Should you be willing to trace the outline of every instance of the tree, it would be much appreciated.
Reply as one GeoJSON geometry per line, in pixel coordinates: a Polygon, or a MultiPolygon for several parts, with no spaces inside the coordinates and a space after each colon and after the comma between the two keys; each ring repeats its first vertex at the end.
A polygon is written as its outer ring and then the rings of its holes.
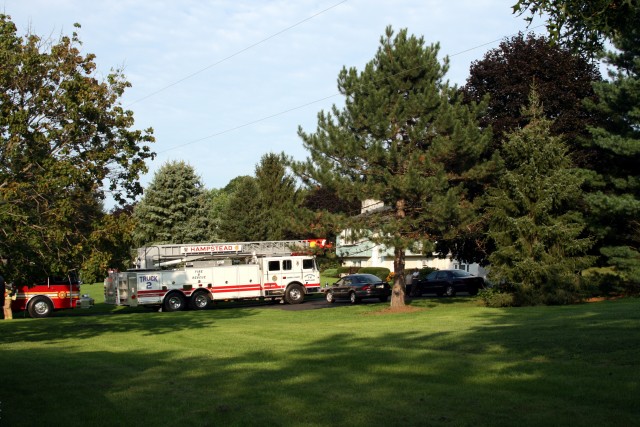
{"type": "Polygon", "coordinates": [[[501,152],[507,166],[496,187],[488,190],[487,212],[490,219],[488,235],[495,243],[496,250],[489,256],[490,266],[489,276],[497,283],[514,286],[520,303],[548,302],[571,302],[576,297],[579,272],[590,265],[591,259],[586,254],[592,243],[591,239],[584,237],[585,221],[575,207],[580,203],[582,178],[569,159],[566,145],[551,133],[552,122],[545,118],[539,98],[535,90],[531,92],[529,108],[523,109],[523,116],[529,118],[529,122],[524,128],[516,130],[508,136],[502,147],[501,152]]]}
{"type": "Polygon", "coordinates": [[[93,283],[104,280],[109,269],[113,268],[121,271],[131,267],[132,262],[133,234],[135,227],[133,216],[133,205],[129,205],[115,209],[110,213],[104,214],[90,235],[89,240],[93,249],[84,261],[81,268],[82,280],[86,283],[93,283]]]}
{"type": "Polygon", "coordinates": [[[614,38],[626,33],[632,32],[638,25],[637,17],[634,10],[638,7],[638,0],[519,0],[513,7],[513,12],[520,15],[528,13],[526,19],[530,24],[536,15],[547,15],[547,29],[553,42],[558,42],[582,51],[590,53],[598,53],[602,48],[604,40],[614,38]]]}
{"type": "Polygon", "coordinates": [[[460,225],[473,219],[473,200],[482,190],[477,184],[490,167],[482,161],[490,140],[490,133],[479,128],[476,121],[479,110],[475,105],[463,105],[456,87],[452,88],[443,79],[448,67],[448,60],[441,65],[437,59],[439,45],[425,46],[424,39],[408,35],[405,29],[396,34],[388,27],[375,56],[360,73],[354,68],[343,68],[338,77],[338,88],[345,97],[345,107],[340,111],[335,105],[330,113],[319,112],[317,131],[310,135],[299,128],[299,134],[311,156],[304,162],[294,163],[294,171],[308,185],[319,185],[334,189],[341,199],[362,201],[372,199],[383,202],[384,208],[361,215],[342,218],[342,224],[357,233],[371,232],[371,239],[394,249],[394,279],[391,307],[404,306],[404,277],[405,251],[409,249],[431,251],[435,241],[456,235],[460,225]]]}
{"type": "Polygon", "coordinates": [[[261,212],[260,197],[260,191],[256,179],[250,176],[240,176],[231,181],[224,190],[229,192],[229,199],[222,213],[220,228],[220,233],[224,241],[230,242],[255,241],[262,241],[263,229],[260,223],[261,212]]]}
{"type": "Polygon", "coordinates": [[[287,160],[283,154],[268,153],[263,156],[255,169],[256,183],[258,187],[260,209],[259,216],[256,220],[262,229],[260,240],[287,240],[297,238],[298,234],[294,231],[295,225],[296,207],[301,201],[300,193],[296,187],[295,179],[287,173],[287,160]]]}
{"type": "Polygon", "coordinates": [[[587,126],[593,123],[593,118],[584,105],[583,101],[594,97],[592,83],[600,80],[599,71],[594,64],[560,46],[552,46],[547,38],[530,34],[526,37],[521,33],[509,39],[502,41],[498,47],[485,54],[483,59],[472,63],[466,85],[462,88],[466,100],[478,102],[489,95],[487,112],[480,122],[484,126],[491,126],[494,132],[494,147],[498,148],[507,134],[525,125],[528,119],[522,115],[522,106],[527,104],[530,87],[535,84],[539,99],[543,104],[546,117],[553,119],[551,130],[553,135],[563,135],[566,142],[572,145],[572,153],[578,161],[584,162],[588,161],[588,154],[581,151],[577,140],[588,135],[587,126]]]}
{"type": "MultiPolygon", "coordinates": [[[[595,85],[597,100],[589,103],[589,107],[603,118],[598,126],[590,128],[591,138],[586,141],[590,149],[597,153],[587,175],[586,189],[589,193],[586,199],[591,231],[597,236],[601,256],[600,266],[612,268],[619,280],[636,293],[640,288],[640,170],[640,115],[637,110],[640,105],[640,27],[636,26],[624,33],[620,32],[611,39],[616,51],[607,53],[605,63],[610,66],[609,80],[595,85]]],[[[640,23],[640,5],[634,8],[636,21],[640,23]]]]}
{"type": "Polygon", "coordinates": [[[601,0],[590,2],[574,0],[553,1],[543,0],[518,1],[513,10],[522,13],[528,10],[531,14],[530,21],[537,12],[548,14],[547,26],[557,30],[551,33],[555,40],[567,41],[570,46],[587,53],[599,55],[605,42],[610,41],[617,50],[603,55],[606,64],[611,66],[609,80],[596,84],[595,89],[598,99],[589,103],[590,110],[601,115],[604,120],[590,129],[591,137],[586,140],[587,147],[595,153],[586,175],[586,206],[591,231],[598,240],[595,246],[602,256],[598,264],[605,271],[611,271],[626,285],[636,292],[640,286],[640,225],[637,219],[640,215],[640,179],[637,166],[640,159],[640,120],[637,111],[640,99],[640,68],[638,50],[640,39],[640,5],[637,0],[601,0]]]}
{"type": "Polygon", "coordinates": [[[11,261],[4,274],[13,280],[26,282],[35,276],[63,274],[81,265],[86,254],[92,250],[89,237],[103,216],[102,201],[109,192],[120,203],[135,198],[141,191],[138,179],[146,170],[145,161],[154,156],[146,144],[154,142],[151,129],[140,131],[131,129],[134,124],[133,113],[122,108],[119,100],[129,85],[120,70],[112,71],[102,83],[95,79],[95,55],[80,56],[78,34],[62,37],[55,43],[30,34],[20,38],[9,16],[0,15],[0,55],[2,59],[0,70],[0,225],[1,229],[0,252],[11,261]]]}
{"type": "Polygon", "coordinates": [[[134,235],[134,242],[139,246],[154,244],[185,243],[206,241],[209,229],[205,210],[206,204],[206,194],[199,178],[192,167],[183,161],[175,161],[166,163],[157,171],[142,200],[134,209],[134,217],[136,221],[136,227],[134,235]]]}

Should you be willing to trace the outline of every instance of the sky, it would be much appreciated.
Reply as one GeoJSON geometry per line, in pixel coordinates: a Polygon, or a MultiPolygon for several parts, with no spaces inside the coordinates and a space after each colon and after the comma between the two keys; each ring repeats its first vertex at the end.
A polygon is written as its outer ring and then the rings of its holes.
{"type": "MultiPolygon", "coordinates": [[[[236,0],[0,0],[3,13],[11,16],[21,36],[28,32],[55,39],[76,31],[82,43],[82,54],[95,53],[98,79],[104,79],[112,68],[121,68],[132,86],[121,99],[122,105],[134,112],[135,129],[153,128],[156,141],[151,147],[158,155],[148,163],[149,172],[141,179],[143,186],[147,186],[162,165],[171,161],[185,161],[193,167],[207,189],[222,188],[239,175],[253,175],[262,156],[270,152],[286,154],[301,161],[308,156],[297,133],[299,125],[308,133],[316,130],[318,113],[344,104],[336,83],[340,69],[354,67],[360,71],[374,56],[386,27],[406,28],[410,34],[424,37],[426,44],[440,43],[440,58],[449,57],[450,68],[446,78],[453,84],[464,85],[473,61],[479,60],[505,38],[531,30],[523,18],[512,14],[512,6],[517,0],[270,0],[258,1],[236,0]],[[74,22],[82,25],[79,30],[73,27],[74,22]]],[[[541,34],[543,21],[539,19],[533,23],[533,30],[541,34]]]]}

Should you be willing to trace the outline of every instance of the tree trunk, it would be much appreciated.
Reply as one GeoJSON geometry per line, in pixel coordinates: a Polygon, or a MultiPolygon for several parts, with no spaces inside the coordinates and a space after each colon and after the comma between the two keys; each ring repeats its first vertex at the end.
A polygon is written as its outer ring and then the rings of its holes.
{"type": "Polygon", "coordinates": [[[404,276],[405,264],[405,252],[404,248],[394,248],[394,278],[391,299],[391,307],[405,307],[405,280],[404,276]]]}
{"type": "MultiPolygon", "coordinates": [[[[391,307],[405,307],[405,291],[406,291],[404,274],[405,268],[405,249],[403,244],[402,247],[394,247],[394,281],[392,289],[391,302],[391,307]]],[[[396,208],[395,215],[397,220],[401,222],[404,221],[406,215],[405,208],[406,203],[404,199],[400,199],[396,201],[396,208]]]]}

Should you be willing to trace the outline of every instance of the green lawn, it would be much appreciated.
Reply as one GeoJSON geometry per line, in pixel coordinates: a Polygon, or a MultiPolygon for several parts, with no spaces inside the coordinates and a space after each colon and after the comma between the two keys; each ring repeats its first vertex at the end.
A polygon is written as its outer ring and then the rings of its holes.
{"type": "Polygon", "coordinates": [[[467,298],[423,298],[411,302],[418,312],[385,314],[386,304],[339,305],[335,308],[304,311],[287,311],[272,307],[216,308],[200,312],[159,313],[144,309],[116,308],[102,305],[99,286],[92,285],[85,288],[99,303],[92,309],[60,312],[50,319],[17,319],[0,323],[0,426],[121,426],[138,425],[177,426],[233,425],[308,426],[565,426],[636,426],[640,417],[640,298],[562,307],[488,309],[467,298]]]}

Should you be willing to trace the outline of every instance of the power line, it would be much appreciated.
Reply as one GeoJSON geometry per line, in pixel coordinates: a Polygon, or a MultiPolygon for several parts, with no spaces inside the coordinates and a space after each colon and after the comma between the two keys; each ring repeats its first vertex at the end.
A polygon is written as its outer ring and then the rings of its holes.
{"type": "Polygon", "coordinates": [[[163,91],[179,84],[199,74],[249,50],[274,38],[308,21],[348,1],[344,0],[323,10],[273,34],[268,37],[246,47],[218,61],[207,66],[184,77],[151,93],[128,104],[127,108],[139,102],[147,99],[163,91]]]}
{"type": "MultiPolygon", "coordinates": [[[[269,119],[289,113],[326,100],[341,94],[339,92],[322,98],[267,116],[230,128],[178,145],[166,149],[158,152],[159,154],[174,150],[198,142],[225,134],[269,119]]],[[[503,40],[507,37],[517,35],[514,33],[495,40],[478,45],[450,55],[449,57],[457,56],[468,52],[503,40]]],[[[333,6],[325,11],[337,6],[342,3],[346,2],[346,0],[333,6]]],[[[405,73],[414,69],[408,69],[397,74],[405,73]]],[[[545,26],[543,25],[538,25],[530,30],[545,26]]],[[[235,54],[229,57],[235,56],[235,54]]],[[[313,18],[311,17],[306,20],[313,18]]],[[[194,75],[199,72],[192,74],[194,75]]]]}

